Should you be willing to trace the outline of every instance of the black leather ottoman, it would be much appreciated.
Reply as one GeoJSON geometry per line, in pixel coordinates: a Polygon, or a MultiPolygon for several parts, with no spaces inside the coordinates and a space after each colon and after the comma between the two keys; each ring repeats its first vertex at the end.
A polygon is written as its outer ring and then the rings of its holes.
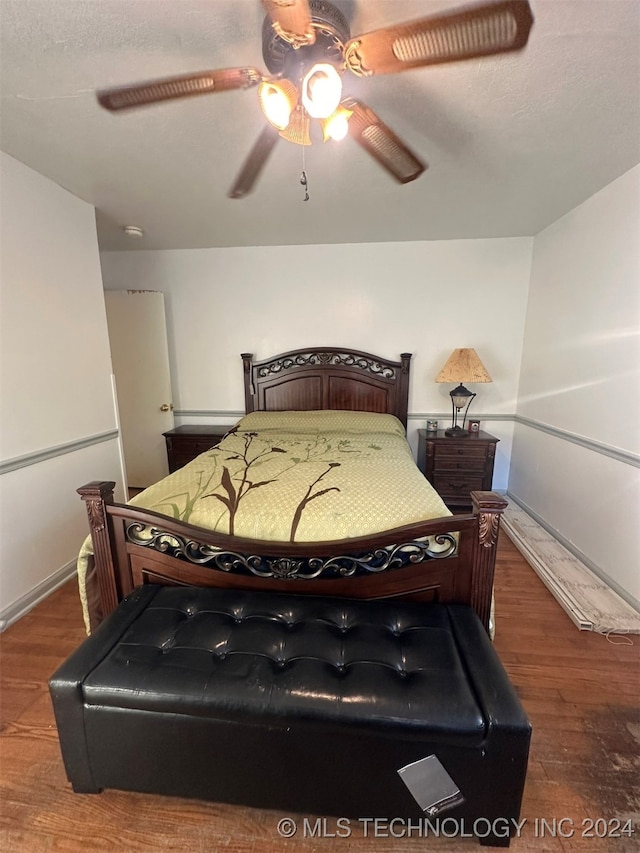
{"type": "Polygon", "coordinates": [[[51,677],[50,688],[67,776],[76,792],[95,792],[109,788],[174,795],[319,815],[416,819],[426,817],[397,771],[434,754],[459,789],[465,801],[441,813],[469,831],[475,827],[482,842],[506,846],[520,810],[530,742],[530,724],[478,618],[468,606],[356,600],[203,588],[144,586],[132,593],[51,677]]]}

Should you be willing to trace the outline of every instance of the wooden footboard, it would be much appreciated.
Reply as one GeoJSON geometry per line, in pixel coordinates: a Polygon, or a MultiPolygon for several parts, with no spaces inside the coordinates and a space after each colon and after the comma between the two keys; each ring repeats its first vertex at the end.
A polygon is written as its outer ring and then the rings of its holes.
{"type": "Polygon", "coordinates": [[[370,599],[391,598],[471,604],[488,631],[500,516],[507,502],[493,492],[472,492],[473,513],[447,517],[402,527],[372,536],[329,542],[278,542],[250,540],[214,532],[173,520],[160,514],[113,502],[114,482],[95,481],[77,489],[86,504],[94,552],[94,565],[90,582],[97,584],[99,602],[90,614],[92,629],[135,587],[148,582],[253,589],[370,599]]]}

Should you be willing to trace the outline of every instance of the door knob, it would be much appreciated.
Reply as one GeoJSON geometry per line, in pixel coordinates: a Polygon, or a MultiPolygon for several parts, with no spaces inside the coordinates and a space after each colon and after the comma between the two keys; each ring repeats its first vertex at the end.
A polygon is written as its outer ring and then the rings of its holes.
{"type": "Polygon", "coordinates": [[[174,408],[172,404],[164,404],[160,406],[160,411],[164,412],[173,411],[173,407],[174,408]]]}

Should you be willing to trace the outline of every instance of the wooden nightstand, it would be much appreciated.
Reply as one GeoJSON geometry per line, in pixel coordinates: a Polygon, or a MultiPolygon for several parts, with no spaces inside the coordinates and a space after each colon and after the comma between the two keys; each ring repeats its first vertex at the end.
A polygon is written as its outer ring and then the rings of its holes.
{"type": "Polygon", "coordinates": [[[226,433],[231,429],[233,425],[183,425],[164,433],[166,442],[169,472],[171,473],[193,460],[196,456],[217,445],[226,433]]]}
{"type": "Polygon", "coordinates": [[[496,446],[499,439],[483,431],[472,433],[463,438],[446,437],[443,429],[436,432],[419,429],[418,466],[450,508],[471,507],[470,491],[475,490],[491,490],[496,446]]]}

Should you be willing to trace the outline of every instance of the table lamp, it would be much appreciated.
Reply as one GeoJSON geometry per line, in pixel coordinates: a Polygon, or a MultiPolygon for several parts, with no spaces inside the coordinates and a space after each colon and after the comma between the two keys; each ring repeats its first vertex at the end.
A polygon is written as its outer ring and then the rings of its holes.
{"type": "Polygon", "coordinates": [[[463,383],[488,383],[493,381],[473,348],[459,348],[454,350],[435,380],[438,383],[459,383],[450,393],[452,404],[452,426],[445,431],[445,435],[449,437],[465,437],[469,434],[464,428],[469,407],[476,394],[468,390],[463,383]],[[462,426],[458,425],[459,413],[463,408],[462,426]]]}

